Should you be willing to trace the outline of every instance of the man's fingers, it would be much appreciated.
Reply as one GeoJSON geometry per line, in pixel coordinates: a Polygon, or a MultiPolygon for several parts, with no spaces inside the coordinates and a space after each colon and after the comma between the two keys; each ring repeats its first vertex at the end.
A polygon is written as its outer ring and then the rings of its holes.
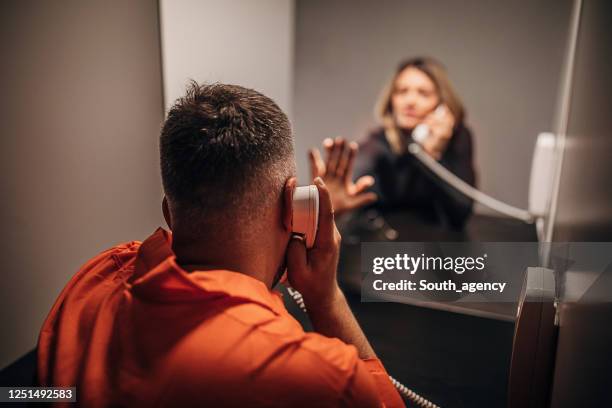
{"type": "Polygon", "coordinates": [[[309,156],[311,175],[311,180],[319,176],[323,177],[325,174],[325,164],[318,149],[309,149],[309,156]]]}
{"type": "Polygon", "coordinates": [[[303,238],[297,235],[293,235],[289,242],[286,253],[286,262],[289,280],[291,280],[293,275],[303,273],[307,266],[307,252],[305,243],[303,238]]]}
{"type": "Polygon", "coordinates": [[[317,187],[319,194],[319,209],[318,228],[314,245],[315,248],[325,248],[333,243],[334,233],[334,216],[331,198],[331,196],[325,184],[321,178],[317,177],[314,182],[317,187]]]}
{"type": "Polygon", "coordinates": [[[375,179],[371,176],[366,175],[361,177],[356,181],[355,186],[355,194],[359,194],[368,188],[374,185],[375,183],[375,179]]]}

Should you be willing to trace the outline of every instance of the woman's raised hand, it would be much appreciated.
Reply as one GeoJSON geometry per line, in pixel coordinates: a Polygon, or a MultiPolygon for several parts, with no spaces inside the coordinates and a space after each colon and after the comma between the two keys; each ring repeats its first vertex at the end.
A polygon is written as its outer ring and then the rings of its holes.
{"type": "Polygon", "coordinates": [[[377,200],[376,194],[364,191],[374,184],[374,178],[370,176],[360,177],[354,184],[352,179],[354,162],[358,149],[357,143],[345,141],[341,136],[334,139],[328,138],[324,140],[323,145],[326,152],[326,162],[322,158],[317,148],[309,150],[309,157],[312,180],[318,177],[322,178],[330,193],[334,212],[338,215],[367,205],[377,200]]]}

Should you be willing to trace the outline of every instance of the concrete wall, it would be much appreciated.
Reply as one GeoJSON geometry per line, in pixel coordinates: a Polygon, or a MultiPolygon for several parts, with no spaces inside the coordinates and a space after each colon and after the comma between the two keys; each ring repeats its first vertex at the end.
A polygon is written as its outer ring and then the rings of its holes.
{"type": "Polygon", "coordinates": [[[0,343],[0,368],[35,346],[42,322],[61,289],[82,263],[99,252],[119,242],[144,238],[162,222],[160,207],[161,189],[158,173],[158,133],[163,116],[157,2],[153,0],[115,1],[102,0],[80,1],[65,0],[60,2],[38,1],[0,2],[0,86],[2,93],[0,100],[0,188],[2,200],[0,206],[2,273],[0,312],[3,333],[0,343]]]}
{"type": "Polygon", "coordinates": [[[167,109],[176,98],[182,95],[188,80],[230,83],[253,88],[272,98],[290,115],[292,106],[294,7],[294,0],[160,0],[165,100],[167,109]]]}

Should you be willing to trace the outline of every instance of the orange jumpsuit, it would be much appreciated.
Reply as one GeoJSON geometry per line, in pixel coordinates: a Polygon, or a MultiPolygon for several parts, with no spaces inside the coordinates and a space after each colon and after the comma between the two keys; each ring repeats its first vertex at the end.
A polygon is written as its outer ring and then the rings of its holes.
{"type": "Polygon", "coordinates": [[[300,325],[287,311],[278,293],[270,291],[264,283],[247,275],[225,270],[185,272],[177,263],[171,248],[171,234],[160,228],[145,241],[121,244],[102,253],[85,264],[64,288],[43,325],[38,342],[38,378],[41,386],[75,386],[79,405],[89,407],[122,406],[126,407],[157,406],[183,407],[194,406],[218,407],[231,406],[258,407],[334,407],[338,406],[379,407],[405,406],[378,359],[360,360],[354,346],[314,333],[305,333],[300,325]]]}

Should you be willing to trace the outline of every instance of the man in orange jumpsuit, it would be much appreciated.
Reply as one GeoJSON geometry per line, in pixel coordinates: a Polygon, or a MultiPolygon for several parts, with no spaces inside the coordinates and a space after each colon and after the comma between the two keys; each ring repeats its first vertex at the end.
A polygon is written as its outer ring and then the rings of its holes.
{"type": "MultiPolygon", "coordinates": [[[[161,167],[164,190],[163,212],[171,232],[160,228],[143,242],[134,241],[116,246],[88,261],[69,282],[54,305],[41,330],[38,347],[38,379],[42,386],[76,386],[79,405],[90,407],[121,406],[129,407],[152,406],[337,407],[396,407],[404,405],[351,312],[336,280],[340,236],[335,226],[329,191],[320,177],[315,180],[320,196],[319,224],[314,247],[307,250],[301,238],[292,235],[292,195],[295,188],[295,163],[292,134],[287,117],[270,98],[243,87],[218,84],[201,86],[194,83],[170,111],[160,136],[161,167]],[[315,333],[305,333],[297,321],[289,315],[277,293],[272,290],[286,269],[290,284],[302,293],[315,333]]],[[[337,172],[346,172],[347,160],[337,160],[337,172]]]]}

